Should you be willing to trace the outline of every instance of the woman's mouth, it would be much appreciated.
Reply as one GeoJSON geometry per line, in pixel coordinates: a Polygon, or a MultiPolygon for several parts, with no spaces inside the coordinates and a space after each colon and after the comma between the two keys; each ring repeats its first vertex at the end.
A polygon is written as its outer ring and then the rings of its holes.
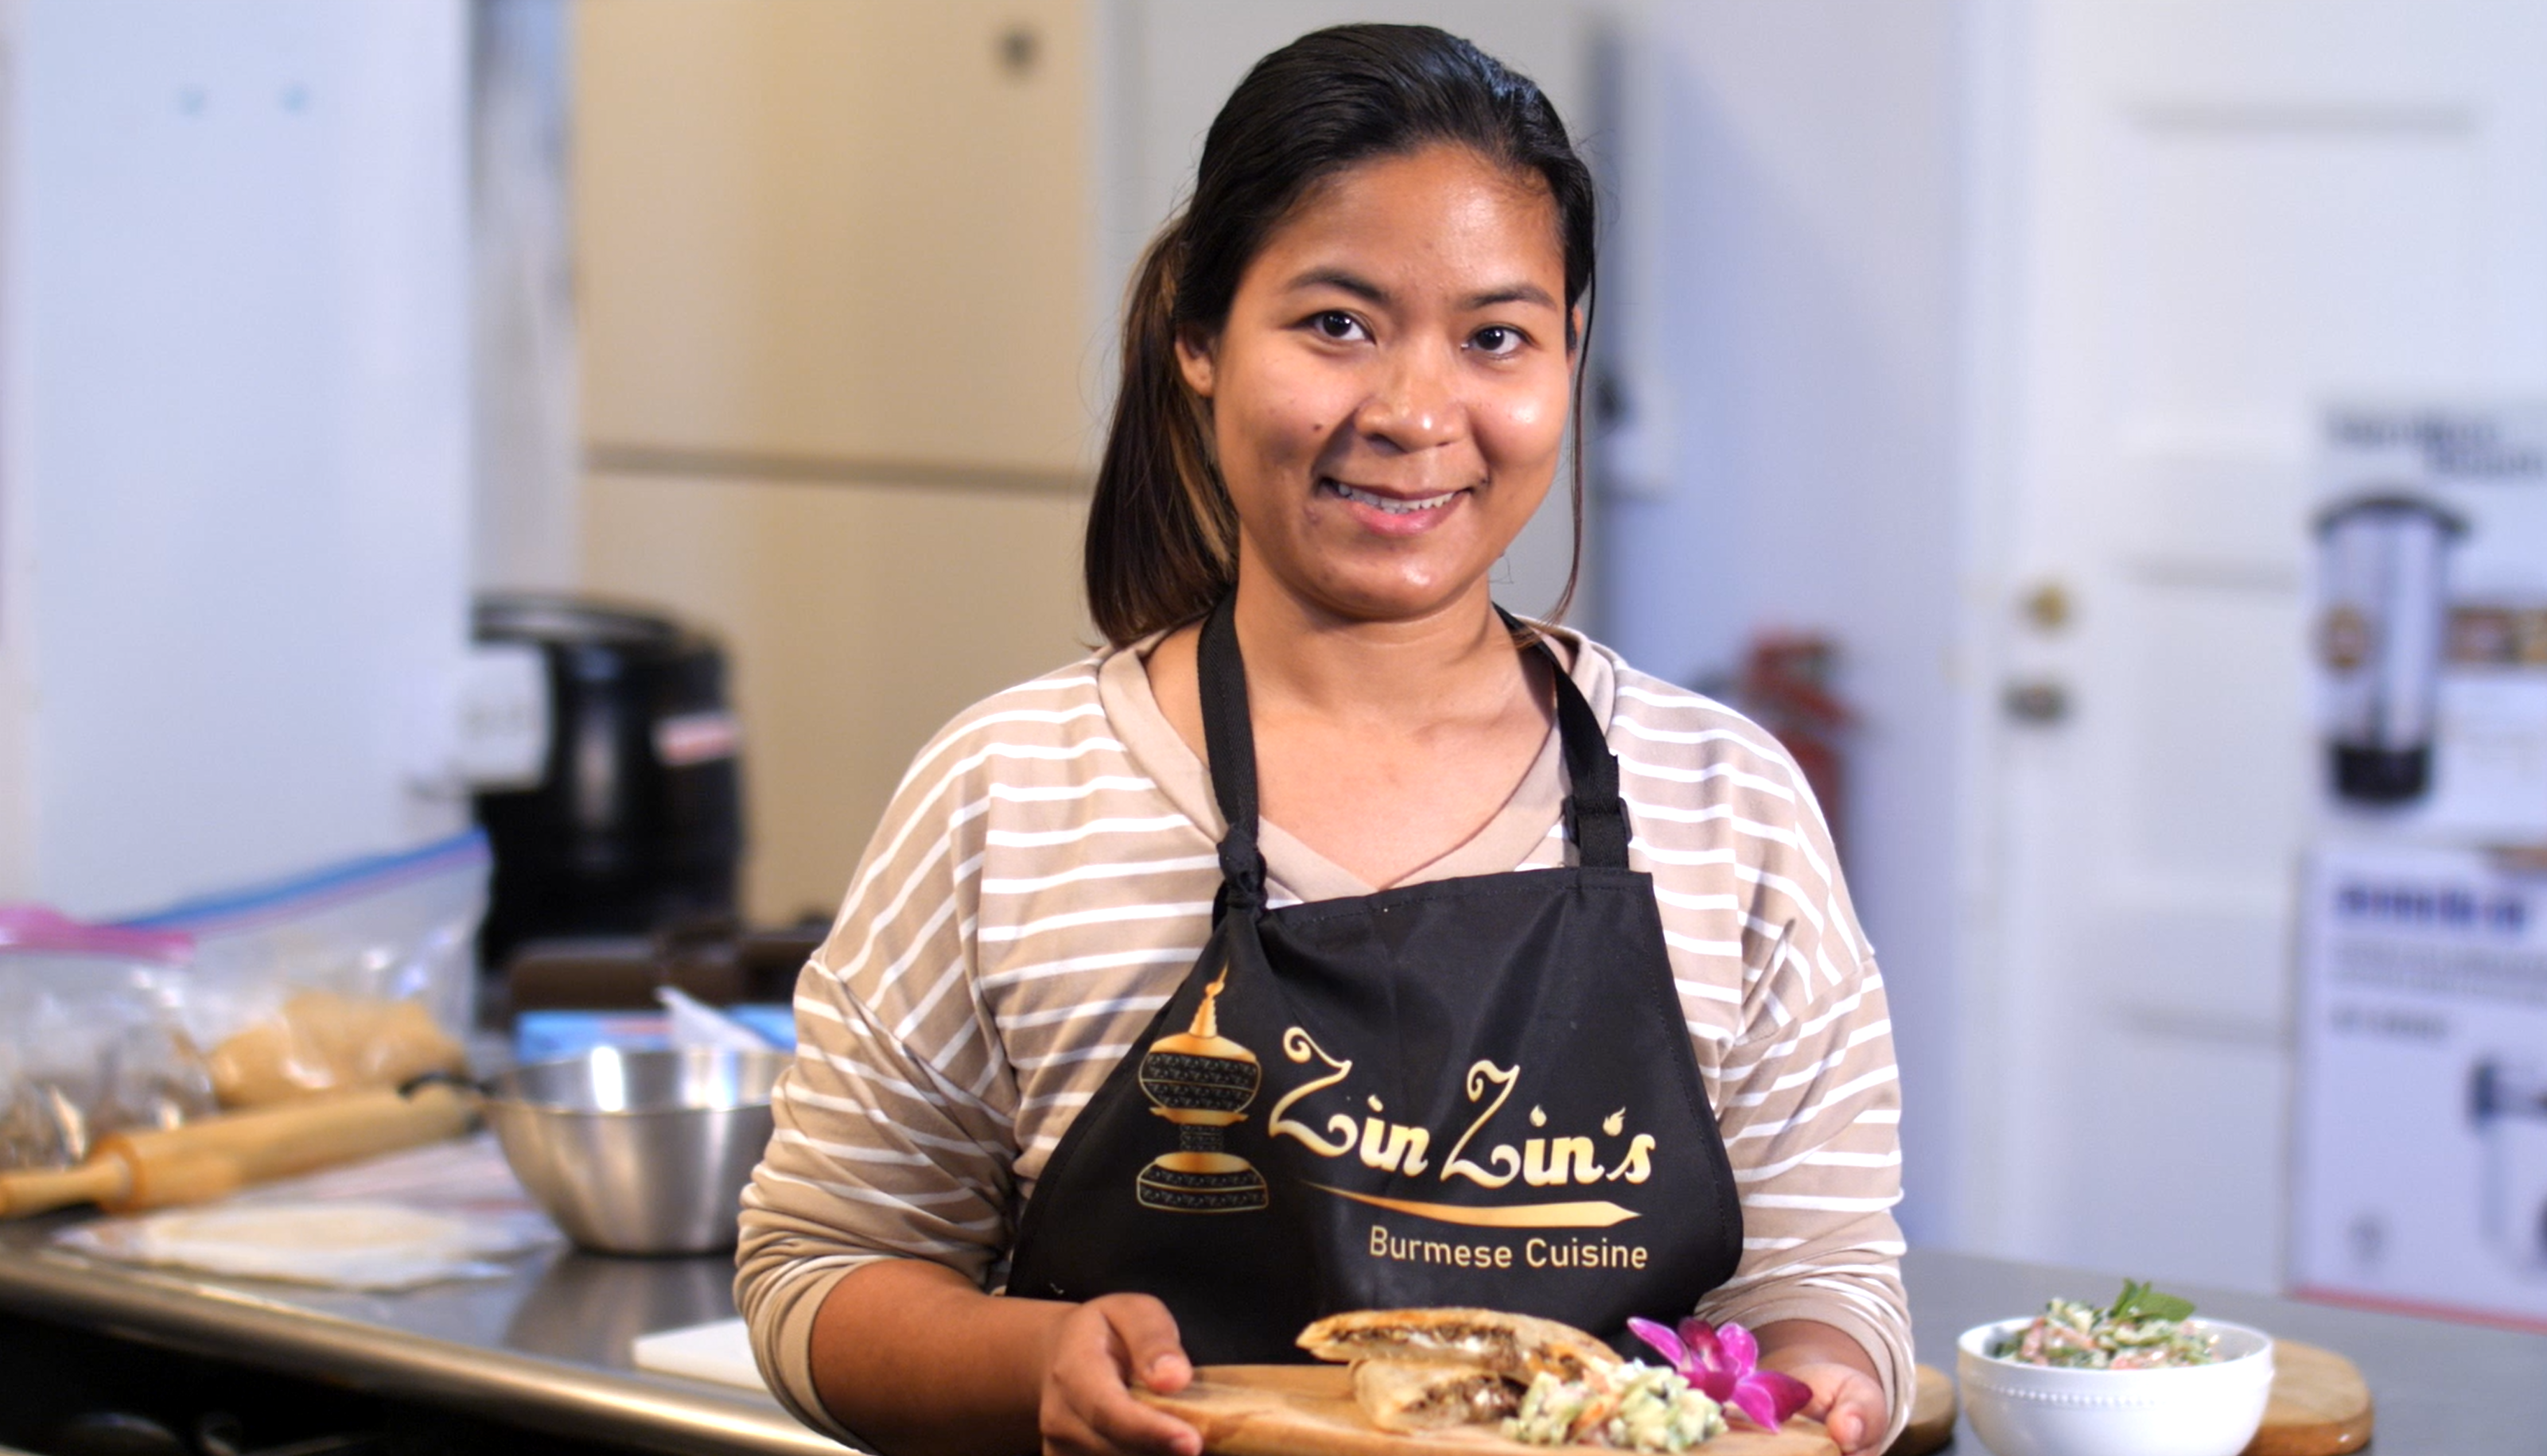
{"type": "Polygon", "coordinates": [[[1320,485],[1345,500],[1395,516],[1409,516],[1440,509],[1455,500],[1462,491],[1454,490],[1418,498],[1398,498],[1360,488],[1330,478],[1321,480],[1320,485]]]}

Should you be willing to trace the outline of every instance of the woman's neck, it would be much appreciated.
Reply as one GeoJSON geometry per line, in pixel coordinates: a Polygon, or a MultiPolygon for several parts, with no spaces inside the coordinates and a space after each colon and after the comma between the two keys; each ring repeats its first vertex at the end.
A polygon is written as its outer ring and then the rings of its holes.
{"type": "Polygon", "coordinates": [[[1460,717],[1505,704],[1523,683],[1520,657],[1483,582],[1434,611],[1407,619],[1375,621],[1347,618],[1252,572],[1242,578],[1235,611],[1236,634],[1246,665],[1250,699],[1259,715],[1309,714],[1340,725],[1367,723],[1417,730],[1437,716],[1460,717]]]}
{"type": "MultiPolygon", "coordinates": [[[[1274,582],[1269,592],[1243,583],[1235,620],[1246,667],[1262,815],[1369,886],[1389,886],[1472,838],[1503,808],[1537,756],[1553,723],[1551,668],[1542,654],[1519,652],[1495,613],[1484,584],[1437,612],[1390,622],[1351,621],[1301,601],[1274,582]]],[[[1196,626],[1172,632],[1150,654],[1144,666],[1161,711],[1197,757],[1208,757],[1196,676],[1196,626]]]]}

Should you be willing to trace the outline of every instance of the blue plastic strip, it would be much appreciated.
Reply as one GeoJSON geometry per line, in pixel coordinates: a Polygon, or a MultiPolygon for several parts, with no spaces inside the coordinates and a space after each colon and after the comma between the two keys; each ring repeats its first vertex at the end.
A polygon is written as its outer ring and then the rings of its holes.
{"type": "Polygon", "coordinates": [[[208,922],[231,920],[287,902],[315,898],[333,891],[367,887],[361,882],[398,878],[445,863],[491,863],[491,851],[484,830],[474,826],[460,834],[413,850],[361,858],[286,880],[195,899],[147,915],[114,922],[125,929],[194,929],[208,922]]]}

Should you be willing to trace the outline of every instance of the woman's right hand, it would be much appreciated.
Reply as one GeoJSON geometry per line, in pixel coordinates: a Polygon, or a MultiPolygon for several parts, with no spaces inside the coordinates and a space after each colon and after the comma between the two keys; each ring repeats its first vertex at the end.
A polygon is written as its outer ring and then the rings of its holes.
{"type": "Polygon", "coordinates": [[[1139,1403],[1131,1394],[1132,1384],[1166,1395],[1186,1388],[1193,1370],[1183,1349],[1174,1317],[1156,1297],[1114,1293],[1079,1305],[1053,1327],[1046,1346],[1039,1415],[1044,1456],[1200,1456],[1201,1437],[1190,1425],[1139,1403]]]}

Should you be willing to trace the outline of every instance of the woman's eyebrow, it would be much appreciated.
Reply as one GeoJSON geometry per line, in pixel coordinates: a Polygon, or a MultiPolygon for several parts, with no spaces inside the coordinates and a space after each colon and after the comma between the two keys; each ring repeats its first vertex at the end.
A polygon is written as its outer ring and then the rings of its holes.
{"type": "MultiPolygon", "coordinates": [[[[1392,297],[1383,287],[1344,270],[1328,267],[1309,269],[1291,279],[1286,290],[1292,292],[1321,287],[1335,288],[1383,308],[1392,306],[1392,297]]],[[[1462,300],[1462,311],[1472,311],[1510,303],[1528,303],[1549,308],[1557,307],[1551,296],[1539,286],[1524,281],[1477,293],[1462,300]]]]}
{"type": "Polygon", "coordinates": [[[1465,301],[1465,310],[1476,310],[1507,303],[1528,303],[1552,308],[1556,306],[1554,300],[1541,288],[1534,284],[1522,282],[1470,296],[1465,301]]]}
{"type": "Polygon", "coordinates": [[[1286,291],[1293,292],[1320,287],[1329,287],[1348,293],[1381,307],[1387,307],[1392,300],[1387,291],[1376,284],[1342,269],[1323,267],[1308,270],[1294,277],[1287,286],[1286,291]]]}

